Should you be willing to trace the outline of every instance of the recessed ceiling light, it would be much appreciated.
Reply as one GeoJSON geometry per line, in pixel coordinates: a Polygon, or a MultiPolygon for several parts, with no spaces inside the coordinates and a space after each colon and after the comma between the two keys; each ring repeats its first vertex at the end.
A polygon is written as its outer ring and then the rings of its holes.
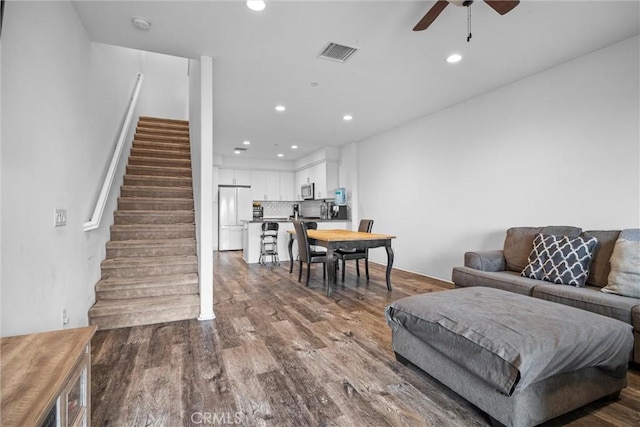
{"type": "Polygon", "coordinates": [[[452,54],[446,58],[446,61],[449,63],[455,63],[459,62],[462,58],[463,57],[459,54],[452,54]]]}
{"type": "Polygon", "coordinates": [[[291,145],[291,149],[296,149],[299,147],[296,145],[291,145]]]}
{"type": "Polygon", "coordinates": [[[140,17],[133,17],[131,21],[134,28],[145,31],[150,29],[151,25],[151,23],[146,18],[140,17]]]}
{"type": "Polygon", "coordinates": [[[246,140],[242,142],[244,143],[242,144],[246,145],[250,145],[251,143],[250,141],[246,140]]]}
{"type": "Polygon", "coordinates": [[[248,8],[254,11],[260,11],[264,10],[266,6],[264,1],[260,0],[249,0],[245,2],[248,8]]]}
{"type": "Polygon", "coordinates": [[[234,150],[234,154],[241,154],[241,150],[234,150]]]}
{"type": "Polygon", "coordinates": [[[350,115],[344,115],[343,118],[343,120],[348,121],[350,121],[354,118],[350,115]]]}
{"type": "Polygon", "coordinates": [[[279,105],[275,107],[276,111],[280,112],[284,112],[286,109],[286,107],[282,105],[279,105]]]}
{"type": "Polygon", "coordinates": [[[284,157],[284,154],[280,153],[279,153],[278,152],[277,157],[281,157],[279,158],[284,157]]]}

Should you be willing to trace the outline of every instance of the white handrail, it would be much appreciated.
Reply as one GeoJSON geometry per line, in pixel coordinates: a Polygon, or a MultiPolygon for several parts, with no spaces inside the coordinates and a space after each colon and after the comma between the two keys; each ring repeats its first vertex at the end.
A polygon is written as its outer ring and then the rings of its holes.
{"type": "Polygon", "coordinates": [[[124,122],[104,181],[98,198],[90,220],[83,225],[84,231],[89,231],[98,228],[107,202],[108,197],[122,152],[124,144],[136,105],[143,78],[143,74],[138,74],[136,85],[131,98],[126,117],[124,122]]]}

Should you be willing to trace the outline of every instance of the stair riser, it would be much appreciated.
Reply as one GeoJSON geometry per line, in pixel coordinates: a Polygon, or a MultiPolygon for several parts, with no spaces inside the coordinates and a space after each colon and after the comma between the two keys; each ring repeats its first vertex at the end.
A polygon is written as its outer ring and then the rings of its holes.
{"type": "Polygon", "coordinates": [[[147,134],[139,133],[135,133],[135,139],[139,141],[167,142],[174,143],[189,145],[190,142],[188,137],[176,136],[151,135],[147,134]]]}
{"type": "Polygon", "coordinates": [[[192,319],[198,318],[199,312],[199,306],[193,306],[191,307],[181,307],[170,310],[147,312],[141,312],[130,314],[122,314],[102,316],[92,316],[91,311],[89,313],[90,325],[98,325],[99,330],[111,329],[170,322],[192,319]]]}
{"type": "Polygon", "coordinates": [[[136,257],[134,258],[143,257],[170,256],[177,256],[196,255],[197,251],[195,245],[186,246],[162,246],[142,248],[107,248],[106,253],[106,259],[114,259],[136,257]]]}
{"type": "Polygon", "coordinates": [[[168,187],[187,187],[192,188],[192,181],[189,177],[173,178],[157,176],[129,175],[124,176],[124,185],[131,186],[145,186],[168,187]]]}
{"type": "Polygon", "coordinates": [[[173,230],[169,229],[164,231],[158,230],[147,231],[139,230],[111,230],[111,240],[115,241],[138,240],[150,240],[167,239],[190,238],[195,238],[195,230],[179,229],[173,230]]]}
{"type": "Polygon", "coordinates": [[[169,126],[189,128],[189,121],[186,120],[162,118],[149,116],[140,116],[139,118],[138,125],[143,126],[169,126]]]}
{"type": "Polygon", "coordinates": [[[115,215],[114,224],[119,225],[134,225],[138,224],[142,225],[147,224],[194,224],[195,220],[195,213],[189,212],[191,213],[166,215],[154,215],[150,214],[146,215],[115,215]]]}
{"type": "Polygon", "coordinates": [[[119,299],[136,298],[162,296],[173,295],[197,294],[200,291],[197,283],[193,284],[189,284],[166,286],[146,287],[134,288],[112,289],[103,291],[96,289],[96,299],[119,299]]]}
{"type": "Polygon", "coordinates": [[[142,149],[163,150],[167,150],[185,153],[190,153],[190,146],[187,144],[181,143],[159,142],[136,140],[134,136],[134,140],[132,144],[132,148],[142,149]]]}
{"type": "Polygon", "coordinates": [[[183,150],[161,150],[145,148],[132,148],[130,152],[131,156],[150,158],[176,159],[185,160],[190,160],[190,152],[183,150]]]}
{"type": "Polygon", "coordinates": [[[168,167],[172,167],[191,168],[191,159],[178,159],[156,158],[139,157],[135,156],[131,156],[128,161],[128,165],[139,165],[168,167]]]}
{"type": "Polygon", "coordinates": [[[133,198],[122,198],[118,200],[118,210],[160,210],[164,211],[177,210],[193,210],[193,199],[183,199],[185,200],[177,199],[159,199],[156,201],[138,201],[133,198]]]}
{"type": "Polygon", "coordinates": [[[117,277],[134,277],[157,276],[172,274],[197,273],[197,265],[194,263],[188,263],[184,264],[163,265],[149,266],[123,267],[102,267],[102,279],[117,277]]]}
{"type": "Polygon", "coordinates": [[[189,137],[189,128],[174,127],[170,127],[164,126],[163,127],[152,125],[143,125],[139,124],[136,128],[136,133],[149,134],[153,134],[173,136],[178,136],[189,137]]]}
{"type": "Polygon", "coordinates": [[[155,188],[144,188],[146,187],[138,188],[132,188],[128,186],[123,186],[121,189],[121,196],[125,198],[134,197],[157,198],[168,198],[189,199],[193,199],[193,193],[191,188],[177,188],[173,189],[155,188]]]}
{"type": "Polygon", "coordinates": [[[191,169],[183,168],[177,168],[159,167],[147,166],[133,165],[128,167],[127,165],[126,172],[129,175],[161,176],[164,177],[191,177],[192,173],[191,169]]]}

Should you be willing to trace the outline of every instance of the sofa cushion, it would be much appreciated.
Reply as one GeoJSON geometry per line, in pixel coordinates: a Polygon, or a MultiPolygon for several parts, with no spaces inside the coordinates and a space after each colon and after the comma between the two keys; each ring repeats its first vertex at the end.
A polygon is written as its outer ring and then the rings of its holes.
{"type": "Polygon", "coordinates": [[[561,286],[550,284],[542,284],[534,288],[532,296],[538,298],[543,299],[578,308],[620,320],[627,323],[632,324],[632,309],[639,304],[638,299],[603,293],[598,287],[591,286],[587,286],[583,288],[578,288],[571,286],[561,286]]]}
{"type": "Polygon", "coordinates": [[[571,237],[576,237],[580,235],[582,230],[578,227],[566,226],[548,226],[544,227],[514,227],[507,230],[506,236],[503,248],[506,265],[507,270],[520,273],[528,263],[528,257],[533,246],[533,240],[536,234],[541,233],[545,234],[564,235],[571,237]]]}
{"type": "Polygon", "coordinates": [[[598,244],[595,249],[591,264],[589,277],[587,280],[587,284],[600,287],[606,286],[608,282],[608,277],[610,270],[610,265],[609,261],[620,232],[619,230],[606,231],[592,230],[583,232],[582,236],[586,238],[593,237],[598,238],[598,244]]]}
{"type": "Polygon", "coordinates": [[[608,283],[606,287],[602,288],[603,292],[611,293],[629,297],[640,298],[640,229],[628,229],[621,232],[613,250],[610,260],[611,266],[611,270],[608,277],[608,283]]]}
{"type": "Polygon", "coordinates": [[[584,287],[589,272],[589,268],[593,254],[593,250],[597,243],[597,239],[593,237],[586,239],[579,237],[569,238],[571,237],[542,234],[537,234],[534,239],[533,248],[528,259],[529,263],[521,273],[523,277],[547,281],[558,284],[563,284],[584,287]]]}
{"type": "Polygon", "coordinates": [[[510,271],[492,272],[488,272],[466,267],[454,267],[452,274],[452,279],[456,286],[461,287],[481,286],[499,289],[530,296],[535,286],[539,285],[540,281],[523,277],[521,277],[519,273],[510,271]]]}

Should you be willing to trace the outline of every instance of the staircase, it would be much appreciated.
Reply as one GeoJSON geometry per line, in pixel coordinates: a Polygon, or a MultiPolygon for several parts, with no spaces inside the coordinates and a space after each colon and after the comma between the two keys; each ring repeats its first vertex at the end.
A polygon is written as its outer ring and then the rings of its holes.
{"type": "Polygon", "coordinates": [[[106,258],[101,265],[101,278],[96,285],[96,303],[89,309],[89,323],[103,329],[109,329],[197,318],[200,306],[195,233],[195,222],[188,122],[140,116],[133,143],[110,236],[111,240],[106,245],[106,258]]]}

